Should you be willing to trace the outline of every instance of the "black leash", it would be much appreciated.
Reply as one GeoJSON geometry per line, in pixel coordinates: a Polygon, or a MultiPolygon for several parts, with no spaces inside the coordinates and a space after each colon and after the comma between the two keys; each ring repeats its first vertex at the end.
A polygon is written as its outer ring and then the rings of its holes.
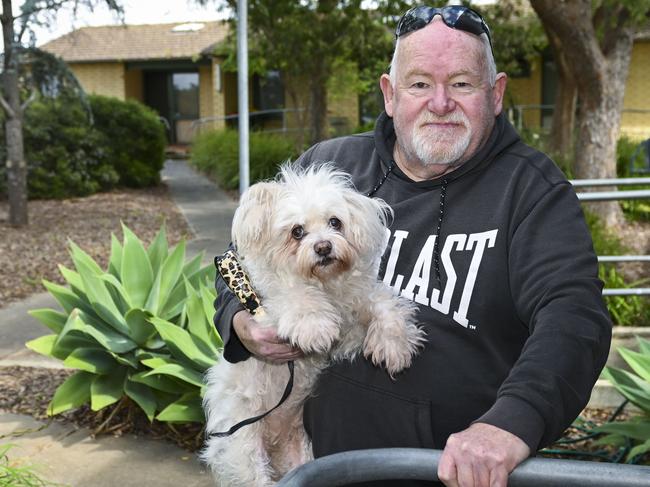
{"type": "Polygon", "coordinates": [[[289,369],[290,375],[289,379],[282,396],[278,404],[266,412],[260,415],[246,419],[234,425],[226,432],[209,433],[208,437],[226,437],[231,435],[244,426],[257,422],[265,417],[284,403],[289,396],[293,387],[294,373],[294,361],[289,361],[287,364],[289,369]]]}
{"type": "MultiPolygon", "coordinates": [[[[260,301],[251,285],[249,278],[240,263],[237,255],[233,248],[229,248],[223,255],[215,257],[215,266],[217,271],[223,279],[226,284],[240,302],[251,314],[261,316],[264,312],[260,301]]],[[[246,419],[234,425],[226,432],[209,433],[208,437],[226,437],[231,435],[244,426],[257,422],[265,417],[284,403],[289,396],[292,390],[294,378],[294,361],[287,362],[289,370],[290,376],[282,396],[278,404],[266,412],[260,415],[246,419]]]]}

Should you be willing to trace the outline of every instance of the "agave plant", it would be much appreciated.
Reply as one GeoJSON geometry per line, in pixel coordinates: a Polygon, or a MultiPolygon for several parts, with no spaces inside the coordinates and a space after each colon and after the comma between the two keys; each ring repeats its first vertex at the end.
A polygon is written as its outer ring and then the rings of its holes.
{"type": "Polygon", "coordinates": [[[639,347],[639,353],[620,346],[618,351],[633,372],[631,372],[613,367],[606,367],[603,374],[622,395],[641,410],[641,414],[634,417],[627,421],[607,423],[597,428],[597,432],[608,434],[597,443],[621,446],[628,442],[633,445],[626,457],[627,462],[634,461],[637,457],[650,451],[650,341],[637,336],[639,347]]]}
{"type": "Polygon", "coordinates": [[[60,264],[59,268],[69,287],[45,281],[44,285],[60,304],[64,312],[48,309],[33,310],[29,312],[54,333],[28,342],[27,347],[39,353],[62,360],[64,365],[79,370],[58,387],[48,408],[51,416],[90,402],[91,410],[97,411],[128,397],[142,409],[150,420],[174,422],[204,422],[201,406],[203,388],[202,375],[216,360],[223,343],[212,323],[214,292],[210,284],[215,273],[211,266],[201,267],[202,254],[185,263],[185,240],[169,252],[164,224],[148,248],[123,224],[123,244],[112,234],[110,262],[106,271],[74,243],[70,241],[70,251],[75,271],[60,264]]]}

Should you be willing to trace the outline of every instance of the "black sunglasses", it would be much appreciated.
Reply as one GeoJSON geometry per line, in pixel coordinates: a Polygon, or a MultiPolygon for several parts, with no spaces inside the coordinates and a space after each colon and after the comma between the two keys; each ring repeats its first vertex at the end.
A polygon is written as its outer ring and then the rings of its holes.
{"type": "Polygon", "coordinates": [[[398,22],[395,33],[396,39],[411,32],[421,29],[430,23],[436,15],[440,15],[443,21],[448,27],[468,32],[479,36],[484,33],[487,35],[490,46],[492,48],[491,38],[489,28],[480,14],[470,8],[463,6],[455,5],[438,8],[426,6],[421,6],[415,7],[406,12],[398,22]]]}

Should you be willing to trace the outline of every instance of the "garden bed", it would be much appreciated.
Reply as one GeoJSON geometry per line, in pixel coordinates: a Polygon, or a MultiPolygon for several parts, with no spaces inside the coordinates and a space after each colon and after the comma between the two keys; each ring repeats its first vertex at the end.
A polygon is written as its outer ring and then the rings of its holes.
{"type": "Polygon", "coordinates": [[[168,240],[172,246],[183,237],[191,238],[191,233],[185,219],[174,203],[165,184],[154,188],[131,190],[118,190],[86,197],[61,200],[37,200],[29,202],[29,226],[22,228],[13,228],[8,223],[8,203],[0,200],[0,267],[3,276],[0,280],[0,308],[36,293],[46,291],[41,283],[42,279],[64,284],[57,264],[73,267],[68,251],[68,241],[72,240],[104,268],[107,264],[110,253],[111,232],[121,240],[121,221],[145,243],[151,242],[164,220],[167,230],[168,240]]]}

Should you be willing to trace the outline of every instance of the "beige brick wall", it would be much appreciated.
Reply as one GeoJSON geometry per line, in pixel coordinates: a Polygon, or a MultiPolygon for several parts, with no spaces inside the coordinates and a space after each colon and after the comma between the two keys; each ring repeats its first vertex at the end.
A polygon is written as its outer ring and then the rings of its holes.
{"type": "MultiPolygon", "coordinates": [[[[217,91],[216,71],[219,60],[213,59],[211,65],[207,66],[200,66],[199,71],[200,87],[199,100],[200,118],[213,117],[223,117],[225,114],[225,94],[224,73],[221,71],[221,78],[220,91],[217,91]]],[[[204,124],[201,128],[219,129],[225,127],[225,123],[222,119],[204,124]]]]}
{"type": "Polygon", "coordinates": [[[635,139],[643,139],[650,138],[650,41],[641,41],[634,44],[624,99],[624,110],[621,121],[621,133],[635,139]],[[628,110],[645,110],[645,112],[639,112],[625,111],[628,110]]]}
{"type": "Polygon", "coordinates": [[[213,116],[213,99],[214,87],[211,66],[199,66],[199,116],[202,118],[213,116]]]}
{"type": "MultiPolygon", "coordinates": [[[[542,69],[541,58],[537,58],[532,64],[530,77],[514,78],[509,77],[504,102],[504,110],[514,105],[542,105],[542,69]]],[[[541,120],[541,113],[540,109],[534,108],[527,108],[522,110],[523,123],[523,127],[539,127],[541,120]]]]}
{"type": "Polygon", "coordinates": [[[86,92],[96,94],[115,97],[124,100],[126,92],[125,74],[124,63],[71,63],[70,67],[86,92]]]}
{"type": "Polygon", "coordinates": [[[144,85],[143,74],[141,69],[134,69],[130,70],[125,70],[125,94],[126,98],[134,99],[140,102],[144,103],[144,95],[143,91],[144,85]]]}
{"type": "Polygon", "coordinates": [[[341,89],[337,94],[328,94],[328,118],[329,130],[332,136],[342,135],[346,135],[353,132],[359,124],[359,96],[351,89],[341,89]]]}

